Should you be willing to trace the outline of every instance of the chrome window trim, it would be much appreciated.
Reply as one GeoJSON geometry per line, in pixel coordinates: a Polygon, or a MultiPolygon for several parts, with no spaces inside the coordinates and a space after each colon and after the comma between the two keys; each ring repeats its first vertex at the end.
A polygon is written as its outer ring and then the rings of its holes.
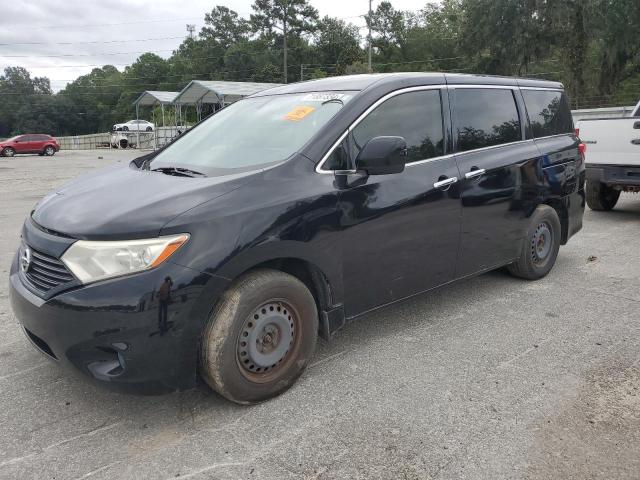
{"type": "Polygon", "coordinates": [[[571,136],[576,134],[572,132],[566,132],[568,133],[557,134],[540,137],[536,137],[532,140],[539,140],[551,138],[561,137],[566,136],[571,136]]]}
{"type": "Polygon", "coordinates": [[[448,88],[453,89],[492,89],[513,90],[517,90],[520,88],[516,85],[487,85],[465,84],[457,84],[455,85],[448,85],[448,88]]]}
{"type": "MultiPolygon", "coordinates": [[[[322,167],[334,150],[346,137],[369,113],[387,100],[401,94],[417,91],[434,90],[463,89],[475,88],[476,89],[497,89],[517,91],[518,90],[546,90],[551,91],[564,92],[563,89],[548,87],[521,87],[517,85],[494,85],[472,84],[453,85],[439,84],[437,85],[426,85],[422,86],[408,87],[391,92],[382,97],[375,102],[360,115],[334,143],[318,163],[315,168],[316,173],[323,174],[334,174],[337,172],[348,172],[355,173],[355,170],[324,170],[322,167]]],[[[457,152],[433,158],[411,162],[406,164],[407,167],[423,164],[428,162],[452,158],[457,155],[464,155],[470,153],[530,142],[541,139],[550,137],[540,137],[535,139],[524,139],[519,141],[479,148],[462,152],[457,152]]],[[[571,133],[553,135],[560,136],[571,135],[571,133]]]]}
{"type": "Polygon", "coordinates": [[[565,92],[564,89],[560,88],[546,87],[520,87],[521,90],[545,91],[551,91],[563,93],[565,92]]]}
{"type": "MultiPolygon", "coordinates": [[[[321,174],[334,174],[336,170],[324,170],[322,167],[328,158],[333,152],[336,147],[343,141],[350,132],[352,132],[365,117],[381,104],[389,99],[404,93],[408,93],[417,91],[436,90],[446,89],[447,85],[442,84],[438,85],[426,85],[422,86],[408,87],[391,92],[382,97],[375,102],[362,113],[347,129],[329,149],[316,166],[315,171],[321,174]]],[[[418,162],[408,163],[407,166],[418,162]]],[[[423,162],[424,160],[419,161],[419,162],[423,162]]]]}
{"type": "Polygon", "coordinates": [[[533,139],[525,139],[522,140],[506,143],[488,146],[460,152],[455,153],[456,156],[460,156],[472,153],[485,151],[499,148],[532,142],[535,140],[533,139]]]}

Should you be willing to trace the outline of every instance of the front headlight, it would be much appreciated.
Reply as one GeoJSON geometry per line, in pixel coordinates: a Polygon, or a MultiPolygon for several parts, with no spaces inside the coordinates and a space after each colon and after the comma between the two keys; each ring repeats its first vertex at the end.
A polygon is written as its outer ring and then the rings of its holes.
{"type": "Polygon", "coordinates": [[[84,284],[114,277],[125,275],[155,268],[166,260],[190,239],[188,234],[173,235],[144,240],[118,241],[90,241],[80,240],[71,245],[63,255],[61,259],[70,271],[84,284]]]}

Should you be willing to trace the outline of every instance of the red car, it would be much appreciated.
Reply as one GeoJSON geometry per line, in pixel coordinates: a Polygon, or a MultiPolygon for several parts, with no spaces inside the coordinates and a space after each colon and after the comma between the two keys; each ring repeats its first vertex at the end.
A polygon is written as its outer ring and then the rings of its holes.
{"type": "Polygon", "coordinates": [[[36,153],[43,155],[51,156],[61,149],[55,138],[45,134],[25,134],[13,137],[4,141],[0,141],[0,155],[8,157],[12,157],[16,154],[21,154],[36,153]]]}

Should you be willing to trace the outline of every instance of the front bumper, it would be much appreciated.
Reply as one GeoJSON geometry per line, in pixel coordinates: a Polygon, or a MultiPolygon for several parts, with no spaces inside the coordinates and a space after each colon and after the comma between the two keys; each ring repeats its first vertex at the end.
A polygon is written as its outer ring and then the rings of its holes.
{"type": "Polygon", "coordinates": [[[133,393],[152,394],[192,388],[196,382],[200,333],[215,301],[227,285],[226,280],[168,262],[151,271],[73,288],[47,299],[37,296],[29,288],[15,256],[10,273],[10,299],[13,310],[32,344],[47,357],[114,389],[133,393]],[[163,303],[158,297],[158,290],[168,276],[172,280],[171,300],[163,303]]]}

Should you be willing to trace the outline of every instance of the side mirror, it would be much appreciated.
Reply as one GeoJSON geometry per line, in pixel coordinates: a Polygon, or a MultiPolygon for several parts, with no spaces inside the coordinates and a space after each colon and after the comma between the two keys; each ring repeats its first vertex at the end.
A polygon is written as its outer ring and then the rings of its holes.
{"type": "Polygon", "coordinates": [[[633,128],[636,129],[640,129],[640,121],[636,121],[634,124],[633,128]]]}
{"type": "Polygon", "coordinates": [[[355,162],[356,169],[365,171],[369,175],[382,175],[400,173],[404,170],[408,151],[405,138],[397,136],[380,136],[373,138],[366,143],[360,152],[355,162]]]}

